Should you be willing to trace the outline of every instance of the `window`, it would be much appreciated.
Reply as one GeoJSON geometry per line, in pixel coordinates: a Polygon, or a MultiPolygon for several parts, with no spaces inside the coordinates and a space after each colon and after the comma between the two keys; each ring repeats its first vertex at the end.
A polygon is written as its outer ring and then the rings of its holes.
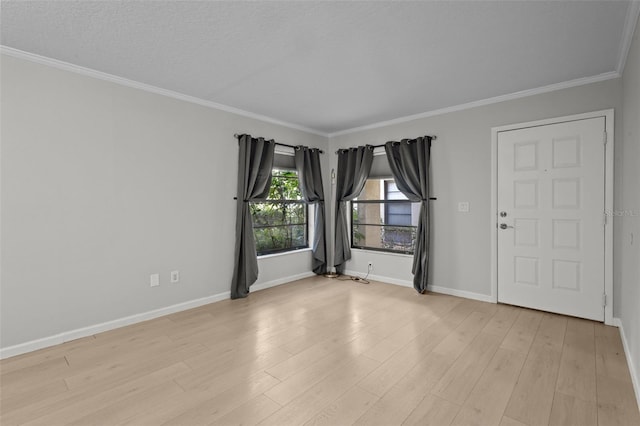
{"type": "Polygon", "coordinates": [[[412,254],[414,250],[420,205],[420,203],[409,201],[405,195],[400,192],[392,179],[368,179],[362,192],[358,198],[352,201],[352,247],[400,253],[412,254]]]}
{"type": "Polygon", "coordinates": [[[308,247],[307,204],[302,199],[298,182],[297,172],[289,170],[272,169],[272,181],[269,195],[267,200],[263,202],[252,202],[250,206],[253,222],[254,236],[258,255],[262,255],[295,250],[308,247]]]}

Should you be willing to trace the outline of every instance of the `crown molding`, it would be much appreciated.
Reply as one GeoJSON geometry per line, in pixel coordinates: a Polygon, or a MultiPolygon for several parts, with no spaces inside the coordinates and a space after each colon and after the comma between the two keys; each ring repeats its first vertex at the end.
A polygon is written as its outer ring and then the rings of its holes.
{"type": "Polygon", "coordinates": [[[84,67],[36,54],[9,47],[4,45],[0,45],[0,53],[63,70],[133,88],[187,102],[214,109],[273,124],[325,137],[328,137],[327,133],[314,129],[247,111],[237,108],[209,101],[199,98],[147,84],[128,79],[107,73],[84,67]]]}
{"type": "MultiPolygon", "coordinates": [[[[620,77],[620,72],[614,71],[526,90],[425,112],[330,133],[325,132],[232,107],[131,80],[88,68],[9,47],[4,45],[0,45],[0,53],[83,75],[156,94],[215,109],[304,132],[328,138],[379,128],[411,121],[493,104],[573,87],[599,82],[620,77]]],[[[628,53],[636,22],[627,23],[633,20],[628,17],[634,14],[636,21],[640,10],[640,1],[634,1],[630,4],[636,9],[630,10],[625,23],[625,33],[624,44],[628,44],[624,50],[624,60],[628,53]],[[625,35],[631,32],[630,37],[625,35]]]]}
{"type": "Polygon", "coordinates": [[[603,81],[618,78],[622,75],[616,71],[613,71],[593,76],[580,78],[563,82],[526,90],[462,104],[398,118],[344,130],[328,134],[328,137],[331,138],[344,135],[407,122],[419,119],[436,116],[469,109],[536,95],[603,81]]]}
{"type": "Polygon", "coordinates": [[[619,59],[616,70],[622,76],[626,62],[633,39],[633,38],[640,13],[640,1],[635,0],[630,2],[628,8],[623,28],[622,42],[621,42],[619,54],[619,59]]]}

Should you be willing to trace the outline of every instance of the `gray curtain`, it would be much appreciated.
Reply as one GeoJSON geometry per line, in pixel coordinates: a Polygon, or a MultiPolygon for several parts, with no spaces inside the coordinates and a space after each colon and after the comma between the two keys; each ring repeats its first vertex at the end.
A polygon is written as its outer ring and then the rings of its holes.
{"type": "Polygon", "coordinates": [[[396,184],[399,190],[412,201],[419,201],[421,205],[418,225],[412,271],[414,275],[414,287],[420,294],[427,290],[429,259],[429,237],[430,215],[429,211],[430,157],[431,137],[424,137],[413,140],[403,140],[399,142],[388,142],[384,145],[391,170],[396,184]]]}
{"type": "Polygon", "coordinates": [[[236,239],[234,257],[235,262],[231,287],[231,299],[247,297],[250,287],[257,279],[258,275],[257,257],[249,202],[263,200],[268,197],[271,181],[271,172],[274,155],[275,142],[265,140],[261,138],[255,139],[248,135],[242,135],[238,138],[239,148],[238,181],[237,186],[236,239]]]}
{"type": "Polygon", "coordinates": [[[318,275],[327,273],[327,259],[325,239],[325,213],[324,194],[321,170],[320,155],[320,149],[312,149],[305,147],[297,147],[295,151],[295,164],[298,175],[301,191],[303,198],[306,202],[314,204],[315,219],[314,230],[314,237],[312,245],[313,261],[312,271],[318,275]]]}
{"type": "Polygon", "coordinates": [[[373,147],[369,146],[360,146],[360,147],[341,150],[338,153],[337,180],[336,181],[336,213],[335,248],[334,265],[338,273],[344,273],[345,264],[351,257],[351,255],[347,217],[348,212],[345,204],[359,195],[363,188],[369,175],[373,159],[373,147]]]}

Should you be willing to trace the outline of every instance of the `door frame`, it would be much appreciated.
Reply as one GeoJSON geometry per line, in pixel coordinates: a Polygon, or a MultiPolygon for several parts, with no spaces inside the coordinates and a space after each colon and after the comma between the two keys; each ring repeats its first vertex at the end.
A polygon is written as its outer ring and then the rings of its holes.
{"type": "Polygon", "coordinates": [[[613,219],[606,216],[606,211],[613,211],[614,167],[614,109],[608,109],[586,113],[494,127],[491,130],[491,210],[490,214],[491,220],[491,299],[494,303],[498,303],[498,238],[497,234],[498,214],[498,136],[501,132],[593,118],[604,117],[607,140],[605,147],[605,199],[603,215],[605,238],[604,255],[605,253],[604,266],[606,303],[604,309],[604,323],[613,326],[613,219]]]}

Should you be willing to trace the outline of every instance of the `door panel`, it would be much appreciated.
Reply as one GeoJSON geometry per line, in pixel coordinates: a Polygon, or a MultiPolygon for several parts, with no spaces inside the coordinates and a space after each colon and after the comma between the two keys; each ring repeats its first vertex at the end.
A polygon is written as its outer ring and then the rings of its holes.
{"type": "Polygon", "coordinates": [[[605,118],[594,118],[500,132],[498,136],[498,225],[498,301],[511,304],[602,321],[605,317],[601,299],[604,292],[604,224],[603,219],[605,195],[604,142],[605,118]]]}

